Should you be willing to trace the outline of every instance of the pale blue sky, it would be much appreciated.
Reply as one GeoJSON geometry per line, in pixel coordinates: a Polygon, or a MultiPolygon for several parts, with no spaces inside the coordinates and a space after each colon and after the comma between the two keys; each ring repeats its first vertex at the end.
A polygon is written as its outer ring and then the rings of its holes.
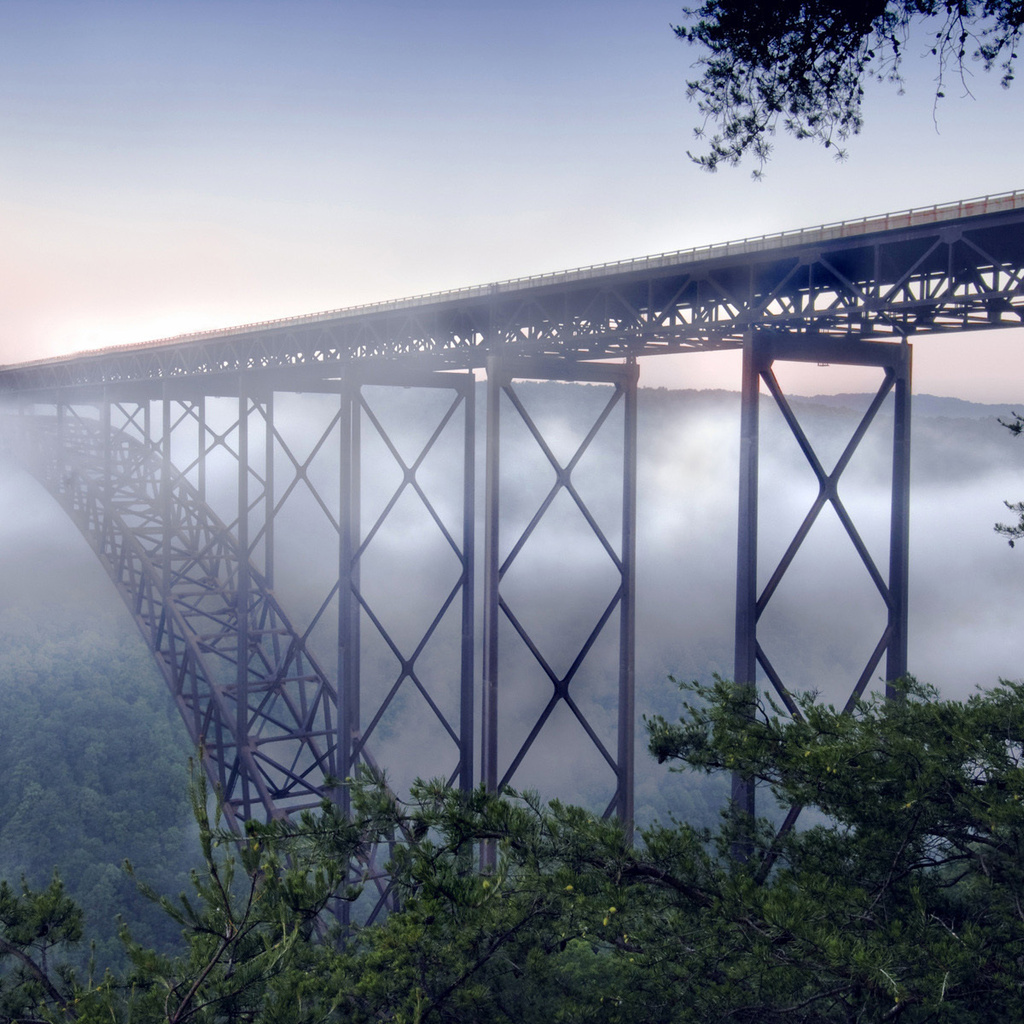
{"type": "MultiPolygon", "coordinates": [[[[751,182],[748,167],[705,175],[686,158],[697,114],[684,95],[693,55],[670,32],[681,6],[676,0],[605,0],[499,3],[332,0],[120,0],[0,0],[0,327],[0,363],[384,299],[987,194],[1024,186],[1020,87],[1005,93],[992,76],[976,76],[971,100],[954,83],[933,124],[934,67],[911,45],[906,96],[885,85],[868,90],[866,132],[849,144],[850,160],[838,165],[826,151],[781,136],[764,182],[751,182]]],[[[917,390],[1004,401],[1024,398],[1021,333],[919,343],[916,354],[917,390]]],[[[644,366],[643,382],[689,386],[730,385],[734,362],[685,358],[644,366]]],[[[844,390],[848,380],[819,372],[802,390],[844,390]]]]}

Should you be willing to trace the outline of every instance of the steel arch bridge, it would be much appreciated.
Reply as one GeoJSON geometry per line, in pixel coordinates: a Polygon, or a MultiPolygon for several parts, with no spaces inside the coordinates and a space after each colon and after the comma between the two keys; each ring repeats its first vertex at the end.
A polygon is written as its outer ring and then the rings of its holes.
{"type": "MultiPolygon", "coordinates": [[[[516,779],[548,722],[563,713],[580,729],[609,776],[606,812],[632,819],[634,701],[637,359],[658,354],[743,349],[735,681],[768,684],[797,713],[759,621],[809,532],[824,511],[834,512],[878,596],[885,624],[861,673],[849,681],[851,702],[880,670],[889,681],[906,672],[911,341],[935,334],[1021,326],[1024,321],[1024,191],[622,262],[0,368],[5,436],[71,515],[100,557],[154,654],[232,822],[290,815],[329,796],[345,804],[347,790],[326,785],[385,759],[377,752],[397,738],[384,727],[403,700],[415,699],[396,742],[421,746],[435,773],[468,790],[479,780],[494,790],[516,779]],[[524,558],[555,507],[567,508],[591,541],[607,577],[590,624],[559,658],[529,615],[530,595],[549,591],[562,569],[524,558]],[[787,360],[877,367],[881,383],[841,458],[830,468],[818,457],[780,387],[773,366],[787,360]],[[758,569],[759,417],[762,390],[776,403],[814,474],[819,491],[780,561],[767,573],[758,569]],[[893,409],[888,547],[881,557],[866,543],[839,495],[842,473],[883,407],[893,409]],[[557,448],[520,396],[524,380],[580,381],[600,385],[593,415],[567,453],[557,448]],[[512,529],[504,512],[519,497],[505,437],[513,427],[533,443],[553,482],[512,529]],[[304,548],[314,547],[322,592],[299,614],[287,612],[277,570],[304,548]],[[601,444],[612,450],[620,501],[611,517],[588,501],[579,468],[601,444]],[[509,659],[511,651],[543,681],[544,694],[510,737],[508,709],[517,699],[509,659]],[[598,721],[584,698],[597,658],[614,682],[614,725],[598,721]],[[412,442],[401,418],[390,422],[377,397],[398,388],[430,409],[413,417],[425,430],[412,442]],[[427,582],[396,590],[373,556],[388,528],[397,531],[403,577],[427,582]],[[430,558],[408,541],[414,513],[433,538],[430,558]],[[416,603],[419,627],[409,636],[395,625],[394,611],[416,603]],[[485,406],[478,421],[475,370],[486,372],[485,406]],[[315,426],[295,413],[298,401],[321,417],[315,426]],[[477,461],[483,464],[482,503],[477,497],[477,461]]],[[[734,796],[752,809],[753,792],[739,781],[734,796]]]]}

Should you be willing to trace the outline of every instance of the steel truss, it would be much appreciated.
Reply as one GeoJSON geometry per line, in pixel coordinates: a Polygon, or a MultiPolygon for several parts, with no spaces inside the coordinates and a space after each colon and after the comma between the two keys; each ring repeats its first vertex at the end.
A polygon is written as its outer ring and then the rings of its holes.
{"type": "Polygon", "coordinates": [[[333,746],[330,719],[336,695],[260,576],[249,567],[246,625],[238,629],[240,562],[238,542],[182,475],[153,446],[110,424],[115,412],[125,415],[127,427],[149,419],[145,411],[119,403],[96,410],[61,403],[52,418],[32,417],[36,463],[46,467],[41,477],[94,548],[151,648],[195,744],[202,744],[206,768],[220,792],[229,821],[237,827],[261,803],[268,818],[317,804],[316,788],[333,746]],[[294,751],[281,751],[284,741],[293,741],[294,751]],[[243,670],[246,677],[241,689],[236,682],[243,670]]]}
{"type": "MultiPolygon", "coordinates": [[[[636,356],[742,347],[744,354],[736,622],[735,677],[741,686],[767,680],[792,714],[799,711],[760,621],[821,511],[833,509],[879,596],[886,622],[863,669],[851,682],[851,701],[863,692],[885,657],[884,677],[891,681],[906,672],[910,338],[1024,324],[1024,191],[997,197],[637,260],[0,369],[0,393],[18,403],[36,429],[39,472],[94,546],[156,656],[194,740],[204,739],[207,767],[222,792],[231,821],[291,814],[319,802],[327,780],[387,761],[388,727],[403,704],[419,702],[420,716],[403,738],[444,758],[440,773],[465,790],[473,785],[474,530],[475,420],[473,377],[451,369],[488,369],[484,520],[482,779],[493,790],[514,782],[556,714],[567,712],[615,779],[607,811],[632,817],[636,356]],[[558,669],[509,586],[541,524],[558,501],[574,509],[611,567],[616,583],[565,671],[558,669]],[[885,379],[845,452],[829,471],[815,452],[772,372],[776,360],[878,366],[885,379]],[[781,560],[758,589],[758,403],[763,382],[816,477],[819,492],[781,560]],[[889,393],[894,395],[893,457],[888,573],[876,565],[839,496],[840,477],[889,393]],[[404,530],[411,504],[454,565],[439,575],[436,601],[412,637],[395,626],[402,597],[382,592],[377,552],[388,529],[404,530]],[[611,396],[573,455],[560,457],[521,399],[518,381],[561,379],[605,384],[611,396]],[[508,422],[525,428],[555,476],[522,532],[510,537],[503,513],[501,437],[508,422]],[[623,421],[622,513],[619,537],[588,505],[578,484],[579,462],[620,413],[623,421]],[[327,579],[303,616],[284,614],[289,528],[302,501],[327,579]],[[374,403],[374,388],[392,386],[449,397],[418,448],[397,440],[374,403]],[[615,739],[597,727],[579,699],[585,667],[617,627],[617,693],[615,739]],[[507,738],[508,711],[516,696],[507,659],[513,649],[528,659],[550,688],[520,741],[507,738]],[[439,498],[428,468],[453,430],[460,439],[444,492],[458,495],[454,513],[439,498]],[[330,405],[328,416],[296,437],[286,409],[300,392],[330,405]],[[454,619],[458,638],[446,648],[455,691],[439,686],[429,662],[454,619]],[[369,494],[366,458],[395,473],[391,494],[369,494]]],[[[558,568],[554,560],[528,581],[540,591],[558,568]]],[[[737,802],[753,810],[753,788],[737,779],[737,802]]],[[[345,788],[328,794],[346,806],[345,788]]]]}
{"type": "Polygon", "coordinates": [[[248,379],[220,380],[216,389],[164,385],[161,400],[138,403],[109,394],[107,402],[75,404],[59,398],[48,416],[38,407],[21,418],[22,449],[31,444],[34,468],[93,546],[151,648],[231,821],[236,828],[248,818],[278,818],[318,806],[326,795],[348,807],[348,788],[328,789],[328,781],[355,775],[360,765],[379,767],[372,751],[379,726],[403,689],[415,688],[439,727],[432,731],[449,739],[448,781],[467,790],[473,786],[472,618],[473,614],[474,381],[469,374],[400,374],[379,370],[338,381],[302,382],[303,391],[328,395],[336,404],[329,421],[303,458],[275,422],[275,392],[248,379]],[[391,623],[402,607],[378,608],[362,584],[359,567],[403,495],[411,495],[448,547],[454,567],[424,633],[412,640],[396,640],[391,623]],[[333,584],[303,629],[288,618],[275,595],[275,527],[290,495],[300,486],[310,493],[336,535],[333,584]],[[447,395],[437,422],[411,457],[399,450],[375,411],[371,390],[400,382],[447,395]],[[420,481],[420,469],[446,430],[458,433],[463,492],[455,523],[448,522],[420,481]],[[365,528],[361,522],[362,433],[374,432],[399,469],[399,483],[365,528]],[[434,696],[421,677],[418,662],[449,612],[457,616],[453,671],[456,693],[434,696]],[[361,636],[370,630],[383,639],[399,667],[373,702],[359,680],[361,636]],[[207,499],[210,460],[219,453],[235,464],[235,518],[226,522],[207,499]],[[338,463],[333,496],[314,485],[311,464],[321,451],[338,463]],[[318,625],[332,616],[336,674],[312,650],[318,625]],[[208,406],[227,395],[235,414],[215,427],[208,406]]]}
{"type": "MultiPolygon", "coordinates": [[[[295,373],[287,384],[257,375],[231,375],[160,384],[159,397],[131,398],[137,389],[120,384],[76,403],[66,392],[23,407],[20,425],[32,466],[93,546],[153,652],[232,824],[295,815],[329,797],[349,811],[349,789],[328,783],[355,775],[361,764],[380,772],[390,762],[376,750],[378,734],[401,696],[413,691],[434,728],[420,717],[416,736],[402,735],[402,745],[449,743],[448,782],[468,792],[473,786],[473,713],[476,385],[472,374],[419,372],[367,365],[337,379],[295,373]],[[394,625],[403,614],[401,601],[380,601],[378,579],[364,580],[364,563],[404,500],[413,502],[454,563],[421,632],[399,638],[394,625]],[[301,528],[314,538],[317,516],[334,546],[323,557],[337,567],[301,624],[281,607],[278,559],[282,523],[298,493],[306,495],[301,528]],[[395,440],[375,404],[374,389],[396,387],[446,396],[417,446],[395,440]],[[439,509],[423,468],[454,430],[459,464],[445,468],[445,488],[461,476],[461,499],[455,511],[439,509]],[[458,683],[456,694],[435,692],[419,665],[453,617],[457,641],[441,648],[458,683]],[[319,423],[288,424],[282,406],[299,394],[316,397],[327,411],[319,423]],[[364,456],[374,440],[373,478],[386,476],[384,461],[393,465],[391,490],[377,496],[375,508],[364,493],[364,456]],[[379,652],[371,670],[360,662],[372,638],[379,652]],[[392,676],[380,671],[380,648],[391,654],[392,676]],[[334,460],[334,474],[323,484],[323,459],[334,460]]],[[[565,364],[551,360],[495,360],[488,366],[484,592],[482,780],[495,791],[511,783],[558,706],[565,706],[612,775],[605,811],[632,820],[635,611],[636,365],[565,364]],[[562,495],[579,511],[578,525],[603,549],[617,581],[566,670],[560,672],[500,583],[562,495]],[[563,379],[600,384],[601,406],[571,458],[559,460],[517,392],[516,381],[563,379]],[[501,424],[511,418],[526,427],[555,476],[526,527],[502,549],[501,424]],[[550,682],[551,692],[520,745],[499,757],[498,679],[508,641],[498,639],[502,620],[550,682]],[[622,465],[621,516],[617,534],[587,502],[572,475],[621,418],[622,465]],[[591,721],[583,703],[597,643],[610,640],[619,649],[614,733],[591,721]]],[[[506,718],[521,698],[514,680],[503,684],[506,718]]],[[[528,584],[542,594],[549,575],[543,571],[528,584]]]]}
{"type": "MultiPolygon", "coordinates": [[[[555,710],[564,704],[614,777],[614,789],[604,811],[628,823],[633,822],[635,590],[636,399],[638,372],[636,364],[613,365],[576,364],[570,368],[551,360],[505,360],[497,356],[488,363],[483,634],[483,698],[482,775],[487,788],[495,792],[510,783],[555,710]],[[559,497],[567,497],[580,515],[575,535],[594,536],[613,568],[616,584],[576,650],[545,651],[525,621],[523,610],[543,594],[559,570],[557,553],[548,555],[546,571],[532,581],[529,596],[520,595],[519,605],[502,590],[502,583],[559,497]],[[586,381],[611,385],[606,400],[570,458],[560,461],[516,391],[517,379],[586,381]],[[525,527],[505,542],[501,531],[501,442],[503,399],[507,400],[507,416],[524,424],[555,476],[525,527]],[[501,623],[511,625],[509,644],[521,645],[549,683],[550,691],[522,742],[508,753],[502,751],[499,717],[501,623]],[[610,414],[619,406],[622,412],[621,536],[611,537],[575,484],[572,475],[603,431],[607,435],[610,414]],[[617,627],[617,720],[613,751],[611,737],[601,736],[577,700],[578,686],[574,687],[599,638],[617,627]],[[553,665],[556,652],[567,666],[562,672],[553,665]]],[[[563,635],[558,641],[562,648],[568,641],[563,635]]]]}
{"type": "Polygon", "coordinates": [[[541,356],[574,361],[741,347],[748,331],[774,329],[801,336],[811,348],[819,338],[890,339],[963,330],[1021,326],[1024,317],[1024,191],[977,200],[594,267],[156,342],[0,370],[0,388],[21,390],[222,374],[391,360],[420,365],[482,368],[493,354],[541,356]]]}

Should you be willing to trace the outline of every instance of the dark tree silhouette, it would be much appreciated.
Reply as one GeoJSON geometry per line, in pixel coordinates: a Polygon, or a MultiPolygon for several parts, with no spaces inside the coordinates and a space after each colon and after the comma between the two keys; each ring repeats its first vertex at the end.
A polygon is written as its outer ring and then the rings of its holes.
{"type": "Polygon", "coordinates": [[[1003,86],[1011,84],[1024,20],[1024,0],[860,0],[774,0],[770,3],[745,0],[708,0],[697,8],[684,8],[684,21],[674,28],[678,36],[701,50],[695,65],[703,70],[700,78],[687,84],[705,121],[695,132],[706,141],[706,152],[691,157],[708,171],[721,164],[734,165],[750,154],[759,163],[755,178],[771,152],[771,139],[780,126],[798,138],[812,138],[845,157],[842,143],[861,129],[864,83],[871,79],[900,83],[902,60],[913,28],[921,24],[936,68],[937,98],[942,98],[949,75],[963,78],[968,60],[1001,72],[1003,86]]]}

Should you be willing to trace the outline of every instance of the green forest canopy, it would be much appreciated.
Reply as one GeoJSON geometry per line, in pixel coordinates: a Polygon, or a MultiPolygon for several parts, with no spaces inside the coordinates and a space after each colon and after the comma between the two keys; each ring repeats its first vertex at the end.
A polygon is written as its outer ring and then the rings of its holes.
{"type": "Polygon", "coordinates": [[[712,831],[677,823],[653,826],[631,847],[620,827],[578,808],[480,792],[467,797],[438,784],[420,784],[405,803],[371,780],[358,787],[356,820],[340,821],[330,806],[297,824],[252,825],[241,845],[207,821],[204,786],[192,787],[204,866],[180,901],[150,894],[182,931],[182,946],[163,956],[125,934],[131,967],[111,974],[61,971],[59,953],[81,935],[81,921],[57,881],[44,890],[0,889],[1,1019],[68,1021],[667,1021],[684,1022],[1012,1021],[1021,1019],[1020,961],[1024,951],[1024,685],[1006,684],[957,703],[909,682],[898,700],[870,699],[845,716],[804,696],[799,720],[781,719],[772,706],[761,704],[752,720],[748,698],[726,682],[690,686],[680,722],[650,721],[651,748],[659,759],[709,772],[738,772],[756,779],[783,803],[815,810],[814,823],[778,839],[768,821],[756,826],[727,814],[712,831]],[[381,838],[394,840],[391,867],[397,907],[382,923],[357,929],[340,942],[317,938],[317,915],[356,891],[344,889],[343,864],[381,838]],[[499,844],[497,870],[481,871],[475,858],[481,840],[499,844]],[[752,844],[746,861],[728,855],[738,837],[752,844]]]}

